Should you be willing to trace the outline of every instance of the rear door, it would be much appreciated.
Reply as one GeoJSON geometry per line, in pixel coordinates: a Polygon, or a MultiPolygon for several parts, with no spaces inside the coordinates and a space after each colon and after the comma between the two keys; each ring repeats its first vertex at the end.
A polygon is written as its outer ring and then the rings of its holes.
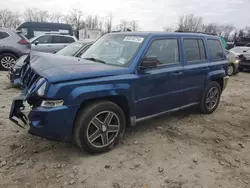
{"type": "Polygon", "coordinates": [[[69,45],[71,43],[76,41],[71,37],[63,36],[52,35],[52,39],[51,48],[53,51],[52,53],[54,53],[69,45]]]}
{"type": "Polygon", "coordinates": [[[201,92],[203,91],[205,83],[206,77],[210,69],[210,63],[207,55],[208,53],[205,47],[205,40],[206,39],[197,37],[198,38],[194,38],[184,37],[186,38],[182,38],[184,57],[184,75],[186,80],[184,83],[184,95],[186,99],[187,100],[183,100],[184,104],[181,105],[185,105],[199,102],[201,96],[201,92]]]}

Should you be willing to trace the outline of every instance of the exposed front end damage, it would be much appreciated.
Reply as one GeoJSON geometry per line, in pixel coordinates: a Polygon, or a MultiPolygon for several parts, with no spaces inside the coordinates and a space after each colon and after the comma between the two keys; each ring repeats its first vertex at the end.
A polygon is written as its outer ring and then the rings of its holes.
{"type": "Polygon", "coordinates": [[[23,67],[21,71],[21,75],[22,93],[18,96],[13,99],[9,116],[10,120],[20,127],[24,128],[25,126],[29,126],[29,132],[30,134],[53,140],[67,141],[71,141],[72,133],[72,128],[75,116],[80,106],[69,105],[71,106],[64,105],[64,100],[52,99],[48,99],[44,93],[48,85],[47,80],[36,73],[27,62],[23,67]]]}

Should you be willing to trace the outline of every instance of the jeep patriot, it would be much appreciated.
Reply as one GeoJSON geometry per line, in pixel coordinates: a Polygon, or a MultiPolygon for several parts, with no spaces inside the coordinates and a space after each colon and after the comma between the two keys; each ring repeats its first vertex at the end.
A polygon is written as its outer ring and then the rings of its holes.
{"type": "Polygon", "coordinates": [[[209,114],[215,111],[219,103],[221,94],[227,85],[228,77],[225,72],[228,62],[220,38],[215,36],[195,33],[132,32],[106,34],[95,42],[80,58],[56,56],[42,54],[32,58],[32,63],[26,62],[21,71],[22,92],[19,96],[13,99],[10,114],[10,120],[22,126],[16,118],[20,119],[24,124],[29,124],[29,133],[35,135],[51,139],[65,141],[72,141],[80,148],[92,153],[106,152],[114,147],[122,137],[127,126],[134,126],[137,122],[161,115],[166,113],[197,105],[202,113],[209,114]],[[27,118],[24,112],[24,106],[30,106],[27,118]]]}

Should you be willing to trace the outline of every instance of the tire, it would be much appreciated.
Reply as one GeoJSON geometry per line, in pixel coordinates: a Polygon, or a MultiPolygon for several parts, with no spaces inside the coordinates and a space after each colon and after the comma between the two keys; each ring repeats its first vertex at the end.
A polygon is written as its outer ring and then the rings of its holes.
{"type": "Polygon", "coordinates": [[[228,67],[227,71],[226,71],[228,76],[232,76],[233,75],[235,70],[235,66],[233,64],[229,64],[228,67]]]}
{"type": "Polygon", "coordinates": [[[0,69],[2,70],[6,70],[6,71],[10,69],[15,63],[15,62],[18,58],[14,55],[10,53],[4,53],[0,55],[0,69]]]}
{"type": "Polygon", "coordinates": [[[236,75],[240,72],[238,68],[237,70],[234,71],[234,75],[236,75]]]}
{"type": "Polygon", "coordinates": [[[209,114],[213,113],[216,109],[220,101],[220,98],[222,90],[218,82],[213,81],[209,83],[203,92],[202,95],[200,103],[200,108],[201,112],[205,114],[209,114]],[[216,100],[213,98],[212,97],[211,92],[215,93],[215,89],[217,91],[216,100]],[[211,103],[215,103],[214,104],[209,106],[208,101],[211,103]]]}
{"type": "Polygon", "coordinates": [[[101,153],[106,152],[112,149],[119,143],[123,136],[125,130],[126,124],[126,119],[123,110],[119,106],[112,102],[108,101],[101,101],[90,104],[85,108],[79,110],[78,114],[74,125],[73,134],[76,145],[81,149],[86,151],[90,153],[101,153]],[[109,123],[106,119],[109,114],[112,118],[109,123]],[[116,131],[117,132],[111,132],[116,131]]]}

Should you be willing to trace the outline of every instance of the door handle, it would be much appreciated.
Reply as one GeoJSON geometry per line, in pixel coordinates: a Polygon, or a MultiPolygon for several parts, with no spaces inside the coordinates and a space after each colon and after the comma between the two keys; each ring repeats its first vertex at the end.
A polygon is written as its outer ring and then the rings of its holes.
{"type": "Polygon", "coordinates": [[[183,74],[183,71],[177,71],[172,74],[173,75],[179,75],[183,74]]]}
{"type": "Polygon", "coordinates": [[[48,45],[48,47],[51,47],[51,45],[48,45]]]}

